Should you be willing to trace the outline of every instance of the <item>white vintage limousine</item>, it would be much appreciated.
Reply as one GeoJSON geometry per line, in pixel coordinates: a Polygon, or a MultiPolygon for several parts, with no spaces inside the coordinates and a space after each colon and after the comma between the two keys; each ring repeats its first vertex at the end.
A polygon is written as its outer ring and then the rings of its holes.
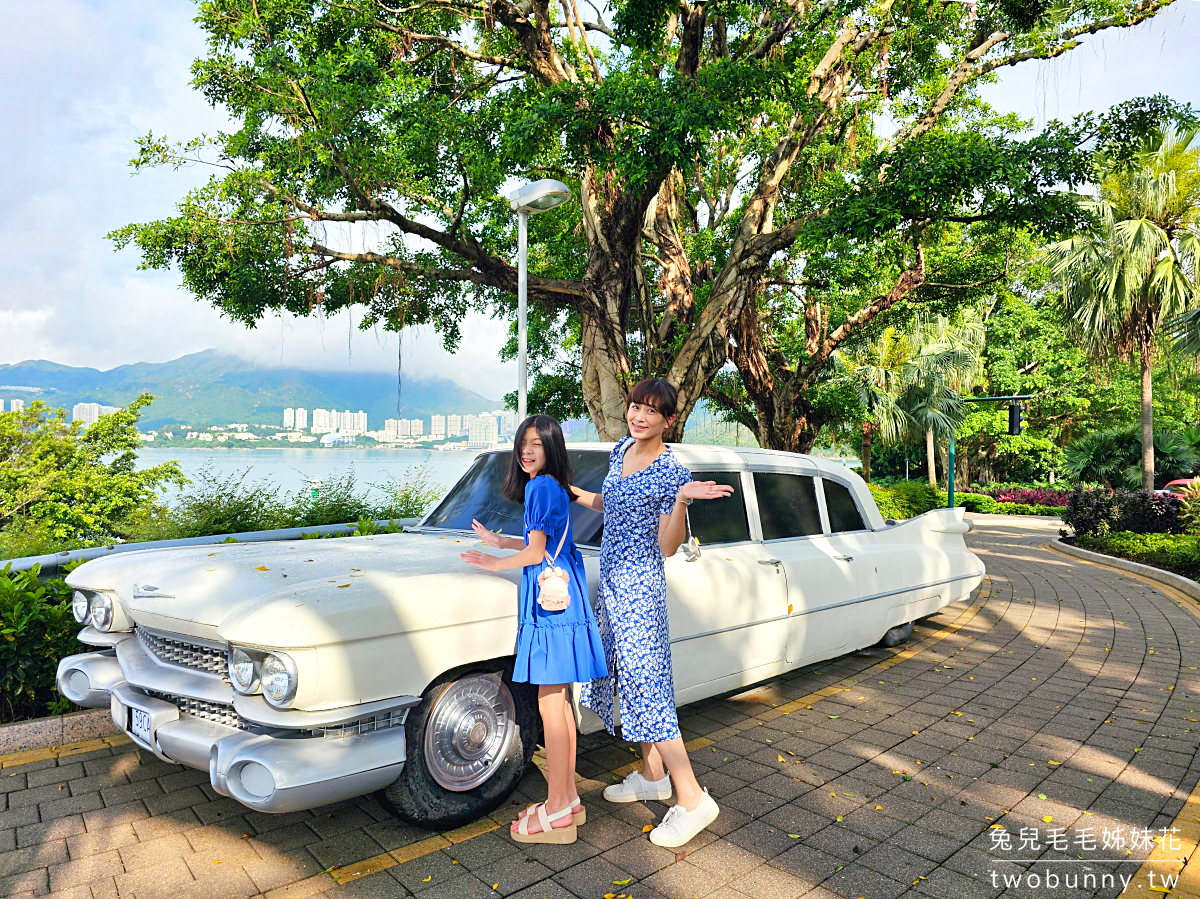
{"type": "MultiPolygon", "coordinates": [[[[88,562],[69,574],[82,641],[95,650],[61,660],[57,681],[62,694],[81,706],[109,707],[116,725],[158,758],[208,771],[213,789],[254,809],[284,813],[376,791],[400,818],[429,827],[449,827],[472,819],[504,802],[530,761],[538,733],[535,690],[510,680],[519,571],[492,573],[464,565],[458,553],[477,542],[469,530],[472,517],[505,534],[521,533],[522,509],[499,495],[510,452],[486,451],[421,523],[401,534],[132,551],[88,562]]],[[[691,526],[702,547],[698,558],[679,553],[666,561],[676,700],[681,704],[745,687],[795,668],[876,644],[906,640],[914,621],[970,594],[985,574],[982,562],[965,547],[963,510],[937,510],[905,522],[884,522],[863,480],[840,465],[805,455],[681,444],[673,449],[695,478],[733,485],[733,496],[690,506],[691,526]]],[[[575,505],[572,515],[594,593],[603,520],[598,513],[575,505]]],[[[607,470],[608,444],[570,445],[578,485],[597,491],[607,470]]],[[[581,731],[599,730],[599,718],[580,708],[581,731]]]]}

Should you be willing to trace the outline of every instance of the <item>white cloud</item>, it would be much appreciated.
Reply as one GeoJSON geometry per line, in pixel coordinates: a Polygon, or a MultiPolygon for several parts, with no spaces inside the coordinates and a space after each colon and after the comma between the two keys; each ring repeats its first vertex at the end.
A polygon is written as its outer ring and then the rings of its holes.
{"type": "MultiPolygon", "coordinates": [[[[37,358],[103,368],[136,361],[162,361],[208,347],[221,348],[264,365],[332,369],[394,370],[397,352],[396,337],[351,331],[348,313],[329,319],[270,318],[252,331],[229,322],[179,288],[176,274],[137,271],[137,251],[114,252],[103,234],[126,223],[168,215],[176,199],[207,176],[202,170],[152,171],[132,177],[127,164],[136,137],[151,130],[177,140],[220,129],[225,119],[189,87],[191,61],[206,49],[190,0],[0,0],[0,123],[0,247],[0,326],[5,332],[0,362],[37,358]]],[[[1182,0],[1132,32],[1112,32],[1085,38],[1080,48],[1055,61],[1003,70],[1001,84],[986,88],[985,95],[995,106],[1032,118],[1067,117],[1084,108],[1102,109],[1129,97],[1162,91],[1200,106],[1200,75],[1195,48],[1200,45],[1200,7],[1182,0]]],[[[429,330],[404,336],[405,370],[452,378],[494,397],[515,381],[515,367],[497,360],[507,324],[472,315],[465,323],[459,352],[450,356],[429,330]]]]}

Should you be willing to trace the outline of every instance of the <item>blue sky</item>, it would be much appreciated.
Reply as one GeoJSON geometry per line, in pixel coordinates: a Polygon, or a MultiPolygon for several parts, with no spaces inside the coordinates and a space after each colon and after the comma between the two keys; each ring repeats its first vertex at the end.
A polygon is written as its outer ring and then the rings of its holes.
{"type": "MultiPolygon", "coordinates": [[[[35,358],[105,368],[136,361],[161,361],[216,346],[266,365],[337,369],[394,370],[397,338],[354,331],[345,313],[327,321],[270,319],[253,332],[224,320],[180,289],[174,273],[139,272],[135,251],[114,252],[103,234],[120,225],[163,216],[205,173],[158,171],[132,176],[127,164],[134,151],[134,138],[151,130],[177,140],[220,128],[224,119],[188,87],[190,62],[204,50],[192,3],[181,0],[0,0],[0,134],[0,291],[0,363],[35,358]]],[[[1014,111],[1040,124],[1140,95],[1163,92],[1200,108],[1200,1],[1177,0],[1173,6],[1138,28],[1085,38],[1081,47],[1054,61],[1029,63],[1001,72],[1002,82],[985,88],[985,98],[1001,111],[1014,111]]],[[[467,321],[461,352],[450,357],[431,333],[405,336],[405,368],[472,384],[515,381],[515,369],[495,358],[506,325],[482,317],[467,321]]]]}

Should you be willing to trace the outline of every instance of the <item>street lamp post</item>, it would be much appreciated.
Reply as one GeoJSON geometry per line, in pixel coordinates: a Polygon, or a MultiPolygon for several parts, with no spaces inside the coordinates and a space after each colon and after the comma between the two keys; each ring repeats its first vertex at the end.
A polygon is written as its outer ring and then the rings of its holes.
{"type": "Polygon", "coordinates": [[[527,370],[528,344],[528,312],[527,307],[528,275],[527,270],[528,238],[527,229],[529,216],[558,206],[570,199],[570,190],[564,183],[551,179],[545,179],[526,184],[510,194],[510,206],[518,215],[518,419],[522,421],[527,417],[528,393],[527,370]]]}

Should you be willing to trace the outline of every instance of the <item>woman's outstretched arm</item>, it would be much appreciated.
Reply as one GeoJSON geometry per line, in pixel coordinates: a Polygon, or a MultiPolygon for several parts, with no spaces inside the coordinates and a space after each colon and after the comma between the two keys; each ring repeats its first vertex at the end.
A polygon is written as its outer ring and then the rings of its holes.
{"type": "Polygon", "coordinates": [[[732,495],[734,488],[728,485],[719,485],[712,481],[700,482],[692,481],[683,485],[678,492],[674,506],[670,514],[660,515],[658,539],[660,550],[664,558],[674,555],[686,537],[686,518],[687,500],[706,500],[722,498],[732,495]]]}

